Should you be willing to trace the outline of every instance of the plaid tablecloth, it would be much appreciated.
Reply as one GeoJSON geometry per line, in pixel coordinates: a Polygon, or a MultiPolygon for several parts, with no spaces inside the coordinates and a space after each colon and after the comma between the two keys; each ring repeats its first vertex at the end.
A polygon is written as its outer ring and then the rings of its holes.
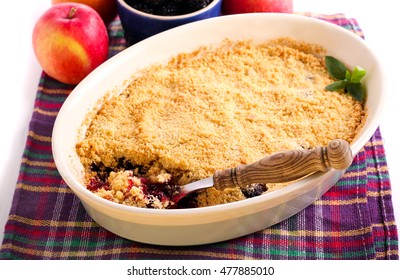
{"type": "MultiPolygon", "coordinates": [[[[99,226],[86,213],[79,200],[67,186],[58,173],[53,160],[51,148],[51,133],[58,111],[73,87],[57,82],[43,73],[40,79],[19,175],[8,221],[5,227],[4,239],[0,251],[0,259],[188,259],[394,259],[398,259],[398,238],[392,205],[391,187],[382,139],[379,129],[356,156],[352,165],[341,180],[317,201],[296,215],[278,224],[264,230],[236,239],[214,244],[189,247],[165,247],[142,244],[119,237],[99,226]]],[[[110,57],[126,47],[120,22],[118,18],[109,25],[110,44],[110,57]]],[[[327,15],[305,14],[332,22],[363,36],[356,20],[347,18],[342,14],[327,15]]]]}

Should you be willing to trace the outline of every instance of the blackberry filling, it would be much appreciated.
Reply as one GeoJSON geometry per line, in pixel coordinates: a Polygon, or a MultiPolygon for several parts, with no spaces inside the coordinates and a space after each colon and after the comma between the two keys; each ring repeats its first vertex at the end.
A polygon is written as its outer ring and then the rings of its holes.
{"type": "Polygon", "coordinates": [[[179,192],[179,186],[173,182],[176,180],[168,174],[154,176],[151,178],[146,175],[148,171],[145,167],[133,164],[124,158],[117,159],[118,164],[114,168],[108,167],[101,163],[91,163],[92,176],[88,181],[86,186],[88,190],[105,198],[119,203],[133,205],[148,208],[170,208],[177,206],[172,202],[172,198],[179,192]]]}
{"type": "MultiPolygon", "coordinates": [[[[118,164],[114,168],[108,167],[101,163],[92,163],[91,168],[92,174],[86,186],[88,190],[108,200],[123,204],[145,208],[169,209],[174,208],[194,208],[198,207],[197,201],[198,193],[193,193],[179,200],[179,203],[175,203],[175,198],[179,197],[180,187],[176,182],[179,180],[167,172],[161,171],[157,174],[153,174],[149,169],[142,166],[133,164],[124,158],[117,159],[118,164]]],[[[240,190],[246,199],[263,194],[268,189],[265,184],[253,184],[240,190]]]]}
{"type": "Polygon", "coordinates": [[[152,182],[147,178],[141,178],[142,186],[143,184],[143,188],[142,190],[145,195],[149,197],[155,197],[159,200],[164,203],[168,203],[168,207],[166,208],[170,208],[175,205],[172,201],[174,196],[178,194],[179,194],[180,187],[172,182],[175,180],[171,180],[166,182],[158,183],[160,182],[152,182]]]}

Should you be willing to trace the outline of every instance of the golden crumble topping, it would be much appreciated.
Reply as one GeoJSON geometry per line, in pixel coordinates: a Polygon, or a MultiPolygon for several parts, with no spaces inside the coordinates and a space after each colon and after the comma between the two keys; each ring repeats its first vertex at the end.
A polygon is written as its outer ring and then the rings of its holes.
{"type": "MultiPolygon", "coordinates": [[[[132,184],[145,196],[143,180],[157,184],[173,180],[176,184],[181,185],[210,176],[216,171],[254,162],[269,154],[287,149],[312,148],[319,145],[327,145],[331,140],[339,138],[352,142],[363,124],[366,112],[361,104],[348,95],[324,90],[325,86],[333,82],[324,65],[324,49],[319,46],[305,43],[288,38],[280,38],[260,44],[249,41],[234,41],[226,40],[216,47],[201,47],[190,53],[182,53],[170,59],[168,63],[149,66],[134,77],[122,94],[105,101],[101,108],[93,118],[84,138],[75,147],[87,172],[88,185],[94,177],[99,177],[104,184],[91,189],[101,196],[118,202],[141,207],[150,207],[140,202],[140,196],[135,194],[136,199],[131,198],[132,184]],[[132,169],[129,179],[124,175],[115,175],[132,169]],[[136,185],[125,181],[136,180],[136,185]]],[[[194,198],[198,207],[230,202],[246,198],[242,191],[237,189],[217,190],[213,188],[202,192],[194,198]]],[[[285,184],[268,184],[268,189],[273,190],[285,184]]],[[[164,208],[164,204],[151,207],[164,208]]]]}

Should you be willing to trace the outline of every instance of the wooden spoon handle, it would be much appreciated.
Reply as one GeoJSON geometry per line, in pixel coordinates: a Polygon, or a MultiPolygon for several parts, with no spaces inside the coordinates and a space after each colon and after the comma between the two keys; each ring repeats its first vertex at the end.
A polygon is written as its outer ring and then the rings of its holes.
{"type": "Polygon", "coordinates": [[[324,171],[330,167],[337,169],[347,169],[351,164],[353,159],[349,143],[343,140],[332,140],[327,147],[317,147],[311,150],[292,150],[276,153],[266,157],[254,163],[246,165],[241,165],[235,168],[215,172],[214,177],[214,186],[220,189],[237,186],[243,188],[254,183],[279,183],[292,181],[318,171],[324,171]]]}

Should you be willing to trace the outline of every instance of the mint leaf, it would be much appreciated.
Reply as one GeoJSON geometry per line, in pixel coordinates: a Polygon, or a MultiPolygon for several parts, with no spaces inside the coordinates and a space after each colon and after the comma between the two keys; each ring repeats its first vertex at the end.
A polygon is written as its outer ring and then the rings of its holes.
{"type": "Polygon", "coordinates": [[[329,74],[334,78],[340,80],[345,80],[346,78],[346,71],[348,71],[348,70],[344,64],[337,59],[331,56],[326,56],[325,59],[326,68],[327,68],[329,74]]]}
{"type": "Polygon", "coordinates": [[[325,61],[326,67],[331,77],[338,80],[330,84],[325,87],[325,90],[332,91],[339,91],[345,89],[344,93],[349,93],[353,98],[362,103],[365,101],[366,95],[366,91],[364,86],[362,85],[361,80],[366,74],[366,70],[365,70],[359,66],[356,66],[353,71],[348,70],[346,66],[341,62],[337,59],[331,56],[326,56],[325,61]]]}
{"type": "Polygon", "coordinates": [[[348,70],[346,70],[345,80],[344,78],[345,81],[350,81],[351,79],[352,73],[348,70]]]}
{"type": "Polygon", "coordinates": [[[365,96],[365,89],[361,83],[362,82],[357,82],[359,83],[348,83],[346,87],[346,89],[350,95],[360,102],[364,102],[365,96]]]}
{"type": "Polygon", "coordinates": [[[335,82],[334,82],[326,86],[325,89],[329,91],[338,91],[343,89],[346,88],[346,87],[348,83],[345,81],[337,81],[335,82]]]}
{"type": "Polygon", "coordinates": [[[348,80],[352,83],[359,83],[364,76],[365,76],[366,72],[367,71],[358,66],[357,65],[351,74],[351,78],[348,80]]]}

